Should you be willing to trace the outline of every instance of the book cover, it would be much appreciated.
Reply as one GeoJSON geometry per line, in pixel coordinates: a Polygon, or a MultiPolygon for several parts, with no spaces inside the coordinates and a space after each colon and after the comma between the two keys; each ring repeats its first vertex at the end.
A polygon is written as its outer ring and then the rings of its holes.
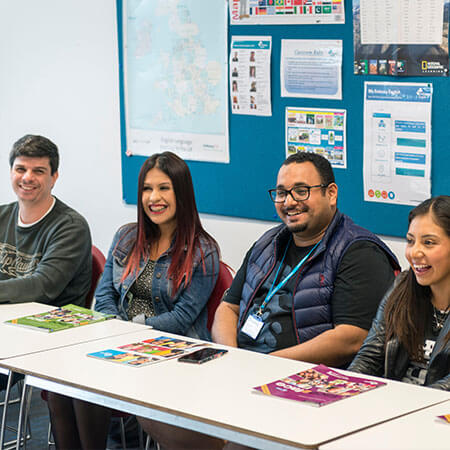
{"type": "Polygon", "coordinates": [[[445,422],[450,424],[450,414],[445,414],[447,415],[443,415],[437,416],[437,417],[445,422]]]}
{"type": "Polygon", "coordinates": [[[67,329],[91,324],[107,320],[115,316],[105,314],[88,309],[77,305],[70,304],[63,307],[54,309],[50,311],[22,317],[6,321],[5,323],[22,326],[46,332],[53,332],[67,329]]]}
{"type": "Polygon", "coordinates": [[[208,344],[198,343],[191,341],[167,337],[165,336],[158,337],[123,345],[113,349],[109,349],[97,352],[89,353],[87,356],[133,366],[138,367],[170,359],[177,358],[201,348],[208,346],[208,344]]]}
{"type": "Polygon", "coordinates": [[[269,395],[294,400],[311,403],[317,406],[321,406],[371,390],[387,384],[380,381],[371,380],[364,378],[348,376],[340,373],[324,365],[320,365],[273,382],[252,388],[258,392],[269,395]]]}
{"type": "Polygon", "coordinates": [[[195,342],[190,341],[171,338],[164,336],[159,337],[145,340],[143,342],[150,344],[172,348],[183,349],[183,350],[200,347],[201,346],[205,346],[204,342],[200,344],[195,342]]]}
{"type": "Polygon", "coordinates": [[[88,354],[89,356],[110,361],[123,364],[134,367],[139,367],[150,364],[154,362],[159,361],[159,359],[147,356],[143,356],[135,353],[120,351],[116,349],[110,349],[88,354]]]}

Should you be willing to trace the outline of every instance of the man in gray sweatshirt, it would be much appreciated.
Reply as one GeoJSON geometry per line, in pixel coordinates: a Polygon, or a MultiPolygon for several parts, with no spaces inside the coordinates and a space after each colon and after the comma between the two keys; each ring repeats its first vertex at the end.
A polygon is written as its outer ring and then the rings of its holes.
{"type": "Polygon", "coordinates": [[[91,239],[88,224],[82,216],[59,200],[52,196],[51,192],[58,177],[59,154],[56,145],[45,137],[32,135],[26,135],[15,143],[10,153],[11,181],[13,190],[17,196],[17,201],[10,204],[0,206],[0,303],[18,303],[34,301],[59,306],[72,303],[83,305],[91,282],[91,239]]]}
{"type": "Polygon", "coordinates": [[[17,196],[17,201],[10,204],[0,206],[0,304],[29,302],[34,301],[56,306],[62,306],[70,303],[83,305],[91,283],[91,239],[88,224],[82,216],[53,196],[51,192],[58,177],[59,154],[56,145],[45,137],[33,135],[25,135],[14,144],[9,156],[12,188],[17,196]]]}

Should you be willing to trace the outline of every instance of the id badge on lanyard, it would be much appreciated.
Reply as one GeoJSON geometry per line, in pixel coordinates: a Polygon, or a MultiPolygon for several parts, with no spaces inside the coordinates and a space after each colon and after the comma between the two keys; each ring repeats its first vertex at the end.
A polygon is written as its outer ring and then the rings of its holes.
{"type": "Polygon", "coordinates": [[[242,328],[241,327],[241,331],[250,337],[255,340],[258,336],[264,324],[264,323],[261,317],[260,317],[255,314],[250,314],[252,315],[249,315],[242,328]]]}
{"type": "Polygon", "coordinates": [[[244,333],[254,340],[256,340],[264,325],[262,317],[265,308],[275,293],[279,291],[300,268],[306,261],[313,252],[320,242],[316,243],[312,249],[308,253],[284,279],[274,288],[274,285],[277,279],[287,253],[290,244],[290,240],[287,246],[279,266],[271,287],[259,309],[256,314],[250,314],[247,318],[241,330],[244,333]]]}

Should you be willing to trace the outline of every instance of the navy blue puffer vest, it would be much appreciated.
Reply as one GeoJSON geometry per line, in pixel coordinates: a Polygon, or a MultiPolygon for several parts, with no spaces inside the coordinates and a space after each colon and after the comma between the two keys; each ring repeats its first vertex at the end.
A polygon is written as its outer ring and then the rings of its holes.
{"type": "MultiPolygon", "coordinates": [[[[348,247],[356,241],[370,241],[378,245],[387,255],[394,269],[398,271],[399,265],[395,256],[379,238],[369,231],[357,225],[347,216],[337,211],[322,240],[314,253],[302,267],[297,276],[292,308],[293,318],[296,325],[296,334],[298,343],[304,342],[333,327],[330,303],[334,288],[334,282],[340,262],[348,247]]],[[[248,311],[256,294],[263,283],[271,284],[275,275],[273,270],[279,257],[279,253],[284,251],[291,234],[285,225],[280,225],[268,231],[257,241],[249,258],[248,262],[246,279],[243,287],[240,305],[239,328],[241,328],[248,311]]]]}

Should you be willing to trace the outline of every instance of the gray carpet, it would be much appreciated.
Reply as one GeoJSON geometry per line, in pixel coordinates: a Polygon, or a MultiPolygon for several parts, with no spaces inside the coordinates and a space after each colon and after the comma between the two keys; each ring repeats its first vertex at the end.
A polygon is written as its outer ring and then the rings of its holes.
{"type": "MultiPolygon", "coordinates": [[[[33,389],[30,413],[31,427],[31,439],[27,440],[26,448],[29,450],[43,450],[47,448],[47,435],[49,420],[47,404],[41,398],[39,389],[33,389]]],[[[129,417],[125,422],[127,448],[131,450],[138,448],[139,446],[137,423],[133,417],[129,417]]],[[[111,429],[108,441],[108,449],[122,449],[119,432],[119,423],[117,419],[112,419],[111,429]]],[[[8,408],[7,425],[17,428],[17,424],[19,408],[19,404],[17,403],[12,405],[8,408]]],[[[8,430],[5,436],[5,443],[16,438],[15,432],[8,430]]],[[[16,398],[18,394],[16,387],[13,387],[12,397],[16,398]]],[[[0,392],[0,402],[3,402],[4,392],[0,392]]],[[[0,406],[0,415],[3,409],[0,406]]],[[[153,445],[149,448],[154,449],[153,445]]]]}
{"type": "MultiPolygon", "coordinates": [[[[27,441],[27,450],[42,450],[47,448],[47,432],[49,420],[48,415],[48,409],[46,404],[40,397],[40,390],[34,388],[32,398],[30,415],[31,425],[31,439],[27,441]]],[[[16,428],[17,424],[19,407],[18,402],[8,408],[7,425],[12,426],[16,428]]],[[[16,436],[14,432],[7,430],[5,437],[5,443],[15,438],[16,436]]],[[[14,386],[12,395],[15,399],[17,396],[17,390],[14,386]]],[[[0,392],[0,401],[3,401],[4,396],[4,392],[0,392]]]]}

